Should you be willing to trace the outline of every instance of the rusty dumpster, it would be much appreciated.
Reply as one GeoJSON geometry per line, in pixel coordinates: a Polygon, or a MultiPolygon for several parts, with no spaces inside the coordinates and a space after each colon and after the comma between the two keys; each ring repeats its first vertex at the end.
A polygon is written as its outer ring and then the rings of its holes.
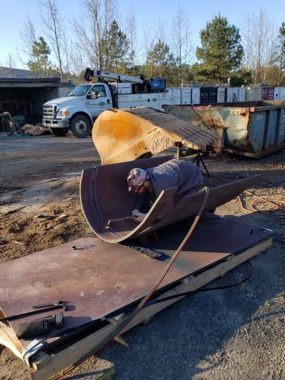
{"type": "Polygon", "coordinates": [[[281,149],[285,148],[285,101],[257,101],[253,102],[224,103],[205,106],[201,105],[190,106],[188,105],[164,105],[163,108],[166,112],[191,123],[199,121],[205,126],[216,133],[219,138],[219,143],[215,145],[214,149],[219,152],[224,151],[241,155],[258,158],[281,149]]]}

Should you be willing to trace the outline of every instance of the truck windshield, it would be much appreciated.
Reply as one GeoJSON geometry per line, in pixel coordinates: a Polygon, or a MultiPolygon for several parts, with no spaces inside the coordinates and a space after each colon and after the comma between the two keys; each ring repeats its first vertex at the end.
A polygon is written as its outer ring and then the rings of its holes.
{"type": "Polygon", "coordinates": [[[82,96],[86,95],[89,90],[91,86],[92,85],[85,84],[87,85],[83,84],[85,85],[80,85],[75,87],[71,92],[70,94],[69,92],[69,96],[82,96]]]}

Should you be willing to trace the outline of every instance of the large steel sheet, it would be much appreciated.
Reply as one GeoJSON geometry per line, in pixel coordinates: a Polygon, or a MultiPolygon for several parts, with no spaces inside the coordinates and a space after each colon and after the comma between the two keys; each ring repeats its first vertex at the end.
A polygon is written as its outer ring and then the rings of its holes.
{"type": "MultiPolygon", "coordinates": [[[[11,261],[2,263],[0,267],[1,274],[0,283],[0,306],[5,316],[22,313],[30,310],[33,304],[62,300],[70,301],[72,308],[64,312],[65,322],[64,329],[56,330],[60,333],[72,327],[77,327],[102,317],[109,313],[138,301],[147,293],[162,272],[167,262],[181,241],[185,231],[189,226],[189,221],[177,227],[176,231],[161,231],[158,239],[151,247],[164,254],[163,260],[152,259],[138,251],[122,245],[113,245],[105,243],[96,238],[85,238],[74,241],[11,261]]],[[[204,270],[229,256],[250,247],[267,238],[268,234],[259,230],[253,230],[236,222],[209,215],[202,218],[201,222],[161,285],[161,289],[190,275],[204,270]]],[[[18,324],[34,318],[30,317],[12,321],[11,326],[16,330],[18,324]]],[[[22,345],[25,346],[30,342],[21,340],[22,345]]],[[[44,313],[38,317],[48,314],[44,313]]]]}

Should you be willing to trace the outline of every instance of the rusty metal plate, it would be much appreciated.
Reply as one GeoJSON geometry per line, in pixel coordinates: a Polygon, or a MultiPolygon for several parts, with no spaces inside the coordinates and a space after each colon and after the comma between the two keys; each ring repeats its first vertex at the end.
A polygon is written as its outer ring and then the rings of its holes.
{"type": "MultiPolygon", "coordinates": [[[[65,313],[65,325],[61,332],[72,327],[81,326],[141,299],[150,289],[164,269],[167,261],[180,243],[184,232],[182,227],[182,232],[168,231],[165,235],[161,234],[158,241],[151,247],[165,254],[166,262],[152,259],[134,250],[122,245],[114,245],[103,242],[97,238],[84,238],[20,258],[0,265],[0,306],[5,316],[17,314],[30,311],[33,304],[42,303],[59,300],[70,301],[73,307],[65,313]]],[[[185,277],[203,270],[233,254],[250,247],[268,237],[263,231],[255,231],[236,222],[226,221],[215,216],[204,217],[188,244],[184,248],[175,264],[163,282],[161,288],[178,281],[185,277]]],[[[18,324],[34,318],[29,318],[10,321],[12,328],[16,330],[18,324]]],[[[22,345],[25,346],[30,342],[21,340],[22,345]]],[[[189,227],[185,223],[184,228],[189,227]]]]}
{"type": "MultiPolygon", "coordinates": [[[[261,229],[254,229],[247,225],[240,222],[238,219],[229,217],[220,217],[214,214],[206,212],[202,217],[198,227],[195,231],[191,240],[185,245],[184,250],[179,256],[176,263],[183,266],[189,257],[187,252],[191,252],[191,261],[196,253],[200,261],[205,252],[228,253],[237,254],[256,244],[269,236],[267,232],[265,232],[261,229]]],[[[182,241],[192,221],[186,220],[173,225],[168,226],[156,232],[159,238],[151,242],[151,248],[171,256],[176,248],[176,242],[182,241]]]]}

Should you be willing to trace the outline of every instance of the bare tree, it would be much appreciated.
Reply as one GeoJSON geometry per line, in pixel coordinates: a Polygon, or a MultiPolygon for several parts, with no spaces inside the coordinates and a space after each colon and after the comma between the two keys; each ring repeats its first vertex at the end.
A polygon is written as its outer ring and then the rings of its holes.
{"type": "Polygon", "coordinates": [[[264,80],[265,71],[264,69],[272,60],[275,42],[274,32],[273,30],[274,26],[268,19],[264,10],[261,7],[257,15],[248,15],[245,21],[245,25],[243,37],[243,44],[245,52],[245,64],[247,69],[252,71],[254,83],[257,84],[264,80]]]}
{"type": "Polygon", "coordinates": [[[162,42],[166,44],[167,44],[166,39],[166,34],[167,32],[165,28],[164,24],[160,19],[159,21],[155,30],[154,30],[147,24],[145,25],[143,33],[143,42],[141,50],[144,60],[146,60],[149,53],[149,52],[153,50],[158,41],[162,42]]]}
{"type": "Polygon", "coordinates": [[[132,10],[130,10],[126,20],[126,33],[128,37],[129,43],[129,52],[130,58],[129,56],[130,65],[134,68],[136,60],[137,52],[137,41],[136,24],[136,20],[132,10]]]}
{"type": "Polygon", "coordinates": [[[71,42],[70,47],[71,45],[71,50],[69,58],[70,58],[70,65],[75,73],[78,75],[79,74],[86,68],[86,64],[84,58],[82,54],[82,51],[78,49],[77,45],[75,42],[71,42]]]}
{"type": "Polygon", "coordinates": [[[63,82],[63,55],[65,35],[64,32],[64,22],[60,15],[59,10],[56,3],[56,0],[40,0],[40,3],[44,10],[42,17],[43,23],[47,31],[47,34],[51,44],[56,56],[60,73],[61,79],[63,82]]]}
{"type": "Polygon", "coordinates": [[[77,46],[87,58],[90,64],[98,67],[102,69],[104,64],[102,57],[101,43],[105,34],[107,33],[114,18],[116,7],[114,0],[82,0],[82,11],[84,18],[81,14],[81,20],[74,20],[73,24],[77,39],[77,46]],[[83,19],[87,21],[84,23],[83,19]]]}
{"type": "Polygon", "coordinates": [[[70,78],[70,74],[71,70],[70,65],[71,67],[71,50],[72,42],[69,42],[69,41],[64,30],[62,35],[63,47],[63,53],[65,64],[63,68],[67,75],[67,78],[65,79],[69,80],[70,78]]]}
{"type": "Polygon", "coordinates": [[[28,61],[32,60],[33,58],[33,49],[34,43],[37,39],[36,36],[36,32],[34,24],[29,15],[25,19],[23,27],[20,34],[21,44],[17,49],[18,56],[20,61],[23,65],[26,65],[28,61]]]}
{"type": "Polygon", "coordinates": [[[141,57],[142,62],[146,62],[146,58],[149,51],[153,49],[154,44],[152,39],[151,36],[151,29],[149,25],[147,24],[145,24],[143,31],[143,37],[141,43],[141,45],[139,49],[141,57]]]}
{"type": "Polygon", "coordinates": [[[163,21],[159,20],[158,23],[155,34],[155,43],[158,40],[160,40],[166,43],[167,43],[167,31],[165,27],[165,25],[163,21]]]}
{"type": "Polygon", "coordinates": [[[176,13],[172,20],[172,48],[175,53],[178,62],[179,68],[179,81],[181,86],[183,82],[183,73],[182,66],[188,65],[193,62],[193,53],[194,49],[191,40],[191,34],[188,20],[183,9],[178,5],[176,13]]]}
{"type": "Polygon", "coordinates": [[[268,44],[267,54],[266,65],[264,69],[263,81],[267,82],[272,82],[271,77],[272,69],[277,69],[277,65],[278,57],[278,37],[277,30],[275,26],[273,20],[270,24],[269,35],[269,41],[268,39],[269,45],[268,44]]]}
{"type": "Polygon", "coordinates": [[[244,53],[243,64],[247,71],[249,71],[252,69],[253,63],[252,55],[251,53],[252,49],[253,41],[251,37],[250,26],[245,21],[245,25],[243,29],[242,36],[243,45],[244,49],[244,53]]]}
{"type": "Polygon", "coordinates": [[[9,68],[14,68],[16,63],[14,56],[12,52],[9,52],[5,63],[5,66],[9,68]]]}

